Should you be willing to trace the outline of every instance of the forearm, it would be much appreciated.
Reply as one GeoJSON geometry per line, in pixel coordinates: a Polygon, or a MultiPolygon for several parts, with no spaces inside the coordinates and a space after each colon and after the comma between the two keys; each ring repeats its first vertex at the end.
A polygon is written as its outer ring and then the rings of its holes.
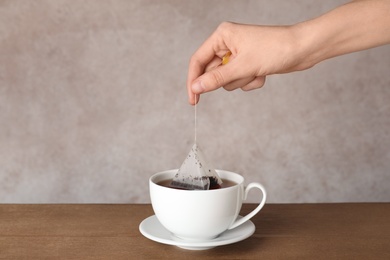
{"type": "Polygon", "coordinates": [[[390,0],[362,0],[358,1],[354,1],[339,7],[317,18],[292,26],[295,28],[299,41],[301,53],[299,54],[302,58],[300,69],[304,69],[312,66],[321,61],[344,54],[362,50],[390,43],[390,0]]]}

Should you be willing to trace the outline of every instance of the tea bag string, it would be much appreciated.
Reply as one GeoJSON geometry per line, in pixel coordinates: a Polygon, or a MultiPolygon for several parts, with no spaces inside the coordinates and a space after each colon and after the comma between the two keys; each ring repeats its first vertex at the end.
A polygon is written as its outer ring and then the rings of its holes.
{"type": "Polygon", "coordinates": [[[195,145],[197,142],[197,95],[195,95],[195,100],[194,115],[194,136],[195,134],[194,141],[195,145]]]}
{"type": "MultiPolygon", "coordinates": [[[[195,136],[194,139],[194,143],[197,144],[197,96],[195,93],[195,99],[194,116],[194,132],[195,136]]],[[[231,55],[232,53],[229,51],[223,56],[222,61],[220,65],[224,65],[228,63],[231,55]]]]}

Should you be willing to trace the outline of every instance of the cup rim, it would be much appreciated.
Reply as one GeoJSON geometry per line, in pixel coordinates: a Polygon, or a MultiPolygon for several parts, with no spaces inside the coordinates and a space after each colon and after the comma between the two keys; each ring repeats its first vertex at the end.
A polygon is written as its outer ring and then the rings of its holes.
{"type": "Polygon", "coordinates": [[[231,171],[216,169],[217,173],[219,174],[221,178],[225,178],[221,176],[223,176],[227,175],[227,174],[231,176],[233,175],[234,177],[228,179],[236,183],[236,185],[235,185],[221,189],[203,190],[188,190],[172,189],[172,188],[159,185],[155,182],[166,180],[168,178],[162,178],[158,179],[158,177],[164,174],[171,174],[173,179],[173,175],[177,173],[178,169],[170,169],[172,170],[168,170],[155,173],[149,178],[149,183],[156,186],[160,188],[166,189],[173,190],[176,192],[218,192],[222,190],[227,190],[235,188],[240,185],[244,183],[244,177],[241,175],[237,173],[231,171]]]}

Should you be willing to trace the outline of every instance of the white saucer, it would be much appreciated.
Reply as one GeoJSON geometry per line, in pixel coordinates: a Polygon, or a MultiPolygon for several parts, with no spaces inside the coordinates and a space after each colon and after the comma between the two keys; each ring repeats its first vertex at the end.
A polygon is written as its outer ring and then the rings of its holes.
{"type": "Polygon", "coordinates": [[[213,248],[217,246],[225,245],[235,243],[243,240],[249,237],[254,233],[255,229],[255,225],[250,220],[239,226],[231,230],[226,231],[216,238],[208,241],[189,241],[183,240],[174,236],[166,229],[162,226],[155,215],[149,217],[142,221],[139,227],[140,232],[146,237],[151,240],[161,243],[170,245],[174,245],[184,249],[193,250],[204,250],[213,248]]]}

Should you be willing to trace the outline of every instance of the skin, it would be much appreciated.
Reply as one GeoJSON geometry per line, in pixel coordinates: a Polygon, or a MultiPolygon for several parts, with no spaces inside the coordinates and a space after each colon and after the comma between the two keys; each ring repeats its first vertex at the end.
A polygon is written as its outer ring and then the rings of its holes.
{"type": "Polygon", "coordinates": [[[201,94],[223,87],[226,90],[231,91],[239,88],[245,91],[257,89],[263,87],[267,75],[288,73],[308,69],[320,62],[330,58],[383,45],[390,43],[390,0],[360,0],[350,2],[311,20],[289,26],[269,26],[238,24],[229,22],[221,23],[213,34],[203,43],[190,59],[187,82],[189,104],[195,105],[199,100],[201,94]],[[221,66],[222,58],[228,51],[232,52],[228,64],[221,66]]]}

